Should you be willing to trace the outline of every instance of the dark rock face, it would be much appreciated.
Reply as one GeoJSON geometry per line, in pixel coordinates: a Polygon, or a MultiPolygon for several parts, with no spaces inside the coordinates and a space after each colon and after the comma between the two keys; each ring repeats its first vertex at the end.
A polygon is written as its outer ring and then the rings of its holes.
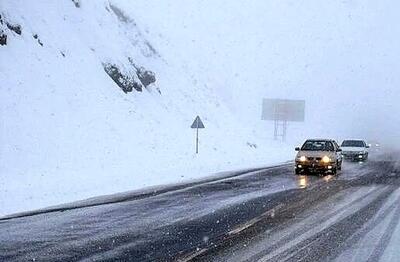
{"type": "Polygon", "coordinates": [[[142,84],[146,87],[155,82],[156,80],[156,78],[154,72],[144,69],[146,68],[140,67],[141,68],[137,69],[136,73],[138,77],[142,84]]]}
{"type": "Polygon", "coordinates": [[[151,54],[151,55],[145,55],[149,57],[152,55],[157,55],[155,56],[161,57],[160,55],[154,47],[147,41],[145,41],[145,45],[146,45],[149,51],[149,53],[147,54],[151,54]]]}
{"type": "MultiPolygon", "coordinates": [[[[125,23],[129,23],[133,22],[131,18],[130,18],[121,10],[117,7],[111,4],[109,6],[114,13],[120,21],[125,23]]],[[[134,22],[133,24],[135,24],[134,22]]]]}
{"type": "Polygon", "coordinates": [[[77,9],[78,8],[80,7],[80,1],[78,0],[72,0],[72,1],[77,9]]]}
{"type": "Polygon", "coordinates": [[[247,142],[247,145],[251,148],[257,149],[257,144],[253,143],[247,142]]]}
{"type": "Polygon", "coordinates": [[[1,31],[0,32],[0,45],[5,46],[3,45],[7,45],[7,35],[5,34],[1,31]]]}
{"type": "Polygon", "coordinates": [[[121,89],[124,93],[132,92],[133,90],[134,89],[139,92],[143,91],[142,90],[142,84],[138,83],[133,77],[123,73],[121,71],[116,65],[110,64],[104,64],[103,66],[105,71],[110,77],[121,89]]]}
{"type": "Polygon", "coordinates": [[[16,24],[16,25],[11,24],[7,22],[6,24],[8,28],[9,29],[14,32],[18,34],[19,35],[23,34],[22,33],[22,30],[20,25],[16,24]]]}
{"type": "Polygon", "coordinates": [[[33,38],[37,40],[39,45],[43,46],[43,44],[40,39],[38,35],[36,33],[35,35],[34,33],[33,38]]]}
{"type": "Polygon", "coordinates": [[[143,85],[143,86],[148,87],[148,86],[156,81],[155,73],[149,70],[147,70],[143,67],[139,67],[135,64],[134,60],[130,57],[128,57],[128,59],[130,63],[136,70],[136,74],[143,85]]]}

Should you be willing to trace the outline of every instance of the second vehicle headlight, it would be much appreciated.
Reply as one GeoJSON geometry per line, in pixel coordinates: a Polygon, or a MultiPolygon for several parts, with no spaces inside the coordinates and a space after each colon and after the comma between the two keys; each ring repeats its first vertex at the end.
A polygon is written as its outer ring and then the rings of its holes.
{"type": "Polygon", "coordinates": [[[331,160],[328,156],[324,156],[322,159],[322,162],[325,163],[330,163],[331,161],[331,160]]]}

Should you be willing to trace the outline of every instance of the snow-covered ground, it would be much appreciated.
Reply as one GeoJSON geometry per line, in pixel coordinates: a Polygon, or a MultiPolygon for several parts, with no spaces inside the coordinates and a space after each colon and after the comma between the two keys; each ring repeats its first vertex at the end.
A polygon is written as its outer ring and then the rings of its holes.
{"type": "Polygon", "coordinates": [[[81,1],[78,8],[71,0],[55,1],[14,1],[1,1],[0,11],[3,21],[1,28],[8,36],[7,45],[0,47],[0,215],[58,204],[104,194],[108,194],[162,184],[185,181],[221,171],[256,166],[264,166],[288,160],[293,156],[292,145],[272,141],[236,117],[218,89],[219,81],[203,77],[201,71],[193,71],[179,58],[185,55],[172,44],[164,45],[161,52],[152,43],[153,38],[158,37],[157,43],[168,43],[168,38],[141,28],[118,1],[81,1]],[[117,65],[136,79],[130,59],[138,66],[154,72],[157,80],[142,92],[135,91],[125,94],[104,71],[103,64],[108,63],[117,65]],[[195,132],[189,128],[196,115],[200,115],[207,129],[200,130],[200,154],[194,154],[195,132]],[[21,36],[7,28],[6,23],[21,26],[21,36]]]}

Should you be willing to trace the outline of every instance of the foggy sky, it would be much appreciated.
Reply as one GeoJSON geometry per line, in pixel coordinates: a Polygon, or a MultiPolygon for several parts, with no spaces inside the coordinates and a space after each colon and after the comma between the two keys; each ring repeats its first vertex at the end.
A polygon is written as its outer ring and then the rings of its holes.
{"type": "Polygon", "coordinates": [[[394,0],[374,1],[316,1],[235,1],[221,0],[187,1],[179,1],[149,2],[146,15],[134,14],[138,19],[150,29],[165,34],[165,38],[180,51],[181,56],[193,71],[201,71],[241,120],[258,128],[262,126],[260,119],[261,97],[303,99],[307,100],[306,123],[300,127],[302,135],[306,136],[308,129],[310,134],[318,136],[331,135],[341,138],[350,137],[361,137],[399,142],[400,120],[399,88],[400,80],[400,18],[397,13],[400,8],[400,3],[394,0]],[[160,19],[155,21],[154,16],[160,19]]]}

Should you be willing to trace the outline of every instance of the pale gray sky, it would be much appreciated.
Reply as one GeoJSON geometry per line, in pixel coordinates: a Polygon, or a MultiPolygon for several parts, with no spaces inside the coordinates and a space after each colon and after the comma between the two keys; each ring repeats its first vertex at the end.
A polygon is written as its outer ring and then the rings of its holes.
{"type": "MultiPolygon", "coordinates": [[[[400,2],[394,0],[372,1],[351,0],[345,1],[321,1],[317,0],[299,1],[240,1],[218,0],[188,1],[180,0],[159,2],[147,0],[148,9],[146,13],[134,12],[134,16],[151,30],[161,32],[171,45],[175,45],[180,54],[195,71],[201,70],[210,81],[243,120],[259,121],[261,97],[281,97],[307,100],[308,128],[311,126],[318,133],[330,128],[330,133],[353,136],[382,136],[393,139],[400,130],[400,107],[398,102],[400,98],[400,18],[397,12],[400,8],[400,2]],[[156,23],[161,19],[164,23],[156,23]]],[[[134,7],[135,3],[127,2],[134,7]]]]}

